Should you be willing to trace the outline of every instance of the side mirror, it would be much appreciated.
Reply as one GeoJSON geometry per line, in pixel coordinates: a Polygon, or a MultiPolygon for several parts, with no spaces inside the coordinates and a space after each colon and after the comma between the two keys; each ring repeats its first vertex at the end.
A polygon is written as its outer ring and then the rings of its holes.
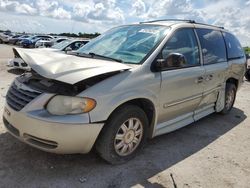
{"type": "Polygon", "coordinates": [[[71,47],[67,47],[65,50],[65,53],[72,51],[72,48],[71,47]]]}
{"type": "Polygon", "coordinates": [[[166,59],[157,59],[156,65],[155,67],[157,71],[162,71],[171,69],[180,68],[184,66],[187,62],[185,56],[183,54],[177,53],[172,53],[168,55],[166,59]]]}

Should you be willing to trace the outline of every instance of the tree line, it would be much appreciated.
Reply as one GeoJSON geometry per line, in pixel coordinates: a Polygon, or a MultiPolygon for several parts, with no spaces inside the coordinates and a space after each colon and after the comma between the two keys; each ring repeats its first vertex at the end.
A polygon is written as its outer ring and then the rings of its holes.
{"type": "Polygon", "coordinates": [[[50,35],[54,36],[58,36],[71,37],[78,38],[76,37],[85,38],[89,38],[91,39],[96,37],[100,35],[101,34],[97,32],[93,33],[83,33],[79,32],[78,34],[72,33],[62,33],[58,34],[50,33],[50,35]]]}
{"type": "Polygon", "coordinates": [[[246,54],[250,54],[250,47],[244,47],[245,52],[246,54]]]}
{"type": "MultiPolygon", "coordinates": [[[[74,33],[61,33],[59,34],[51,33],[48,35],[57,36],[72,37],[76,38],[80,37],[78,38],[87,38],[91,39],[96,37],[100,35],[101,34],[97,32],[93,33],[85,33],[79,32],[78,34],[74,33]]],[[[10,33],[12,31],[8,30],[0,30],[0,32],[6,32],[10,33]]],[[[22,33],[19,34],[28,34],[24,32],[22,33]]]]}

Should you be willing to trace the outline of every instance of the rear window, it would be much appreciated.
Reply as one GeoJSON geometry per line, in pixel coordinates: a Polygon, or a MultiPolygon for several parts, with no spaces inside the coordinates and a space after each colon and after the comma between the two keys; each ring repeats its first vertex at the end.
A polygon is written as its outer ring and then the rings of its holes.
{"type": "Polygon", "coordinates": [[[200,41],[204,60],[204,64],[211,64],[223,62],[227,61],[225,43],[221,32],[219,31],[208,29],[196,29],[200,41]]]}
{"type": "Polygon", "coordinates": [[[228,58],[231,59],[243,58],[244,57],[244,53],[240,43],[237,38],[233,35],[229,33],[223,33],[223,35],[225,39],[228,55],[228,58]]]}

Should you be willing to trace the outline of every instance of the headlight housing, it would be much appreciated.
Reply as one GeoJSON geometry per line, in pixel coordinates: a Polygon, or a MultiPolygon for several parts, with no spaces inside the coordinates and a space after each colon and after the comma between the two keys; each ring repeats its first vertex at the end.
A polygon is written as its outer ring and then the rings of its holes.
{"type": "Polygon", "coordinates": [[[49,101],[46,107],[46,108],[50,114],[57,115],[75,114],[86,113],[90,111],[95,108],[96,104],[96,101],[93,99],[82,97],[75,97],[59,95],[56,95],[49,101]]]}

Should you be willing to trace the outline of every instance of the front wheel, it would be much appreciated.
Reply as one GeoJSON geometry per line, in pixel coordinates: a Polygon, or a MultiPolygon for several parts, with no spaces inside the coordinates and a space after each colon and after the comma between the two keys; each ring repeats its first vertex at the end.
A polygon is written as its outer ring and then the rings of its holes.
{"type": "Polygon", "coordinates": [[[131,159],[135,156],[137,152],[142,146],[146,140],[148,131],[148,120],[146,115],[144,111],[140,108],[136,106],[132,105],[126,105],[117,109],[111,116],[107,122],[100,135],[96,143],[96,149],[99,154],[103,159],[112,164],[120,164],[125,162],[131,159]]]}
{"type": "Polygon", "coordinates": [[[236,95],[237,90],[235,84],[229,83],[228,82],[226,86],[225,99],[225,104],[224,109],[219,113],[224,114],[228,114],[231,110],[233,106],[235,101],[236,95]]]}

